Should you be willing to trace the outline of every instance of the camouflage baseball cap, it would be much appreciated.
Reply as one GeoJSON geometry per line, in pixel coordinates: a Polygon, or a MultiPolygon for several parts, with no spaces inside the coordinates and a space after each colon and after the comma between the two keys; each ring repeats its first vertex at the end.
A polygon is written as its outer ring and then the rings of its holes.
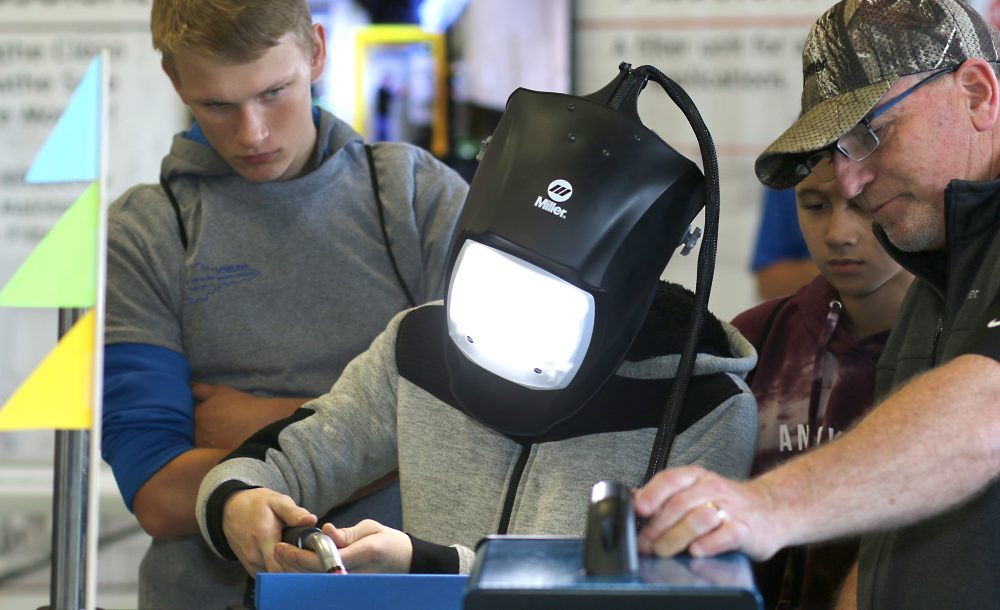
{"type": "Polygon", "coordinates": [[[819,18],[808,35],[803,51],[803,86],[800,115],[795,122],[758,157],[754,168],[761,183],[780,189],[795,185],[803,178],[795,170],[809,155],[832,144],[861,120],[900,76],[960,65],[966,59],[976,57],[996,62],[1000,45],[1000,34],[972,8],[960,0],[842,0],[819,18]]]}

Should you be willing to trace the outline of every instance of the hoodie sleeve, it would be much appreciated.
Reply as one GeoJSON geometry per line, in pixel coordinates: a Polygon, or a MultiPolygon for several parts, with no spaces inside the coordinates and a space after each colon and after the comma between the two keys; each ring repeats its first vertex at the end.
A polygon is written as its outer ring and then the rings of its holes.
{"type": "Polygon", "coordinates": [[[412,547],[412,555],[410,569],[410,573],[419,574],[457,574],[460,566],[459,547],[441,545],[425,541],[408,534],[412,547]]]}
{"type": "Polygon", "coordinates": [[[445,546],[425,541],[408,534],[413,546],[413,554],[411,562],[410,573],[417,574],[467,574],[471,572],[475,559],[475,550],[462,545],[445,546]]]}
{"type": "Polygon", "coordinates": [[[108,230],[106,327],[105,336],[106,344],[131,343],[155,345],[183,354],[184,350],[179,319],[182,299],[182,283],[185,261],[185,252],[173,210],[159,186],[144,185],[130,190],[109,208],[108,230]]]}
{"type": "Polygon", "coordinates": [[[676,437],[669,456],[667,468],[696,464],[730,478],[744,479],[749,473],[756,441],[758,423],[756,401],[741,379],[733,376],[742,390],[718,405],[713,410],[676,437]]]}
{"type": "Polygon", "coordinates": [[[398,326],[405,313],[396,316],[368,349],[353,360],[329,392],[306,404],[290,417],[262,429],[207,474],[200,487],[196,514],[202,534],[216,553],[226,558],[228,550],[222,531],[221,515],[225,500],[234,490],[246,487],[263,487],[288,495],[299,505],[316,514],[323,514],[344,501],[357,489],[389,473],[397,467],[396,423],[397,373],[394,346],[398,326]]]}
{"type": "Polygon", "coordinates": [[[749,474],[755,448],[758,429],[758,413],[756,401],[743,378],[756,363],[756,353],[748,341],[730,324],[722,323],[728,339],[733,357],[724,359],[699,355],[695,372],[724,372],[713,368],[722,369],[738,389],[676,437],[668,459],[667,467],[675,467],[689,464],[696,464],[730,478],[743,479],[749,474]]]}
{"type": "Polygon", "coordinates": [[[183,251],[172,210],[158,187],[138,186],[125,193],[109,210],[105,336],[104,407],[102,418],[102,455],[112,467],[126,506],[131,510],[135,494],[152,475],[177,456],[193,447],[193,401],[189,385],[191,369],[183,351],[178,314],[183,251]]]}
{"type": "Polygon", "coordinates": [[[102,457],[110,464],[126,507],[131,511],[136,493],[155,473],[179,455],[193,448],[193,401],[189,385],[189,366],[183,355],[171,350],[145,344],[116,344],[105,347],[104,378],[104,401],[102,413],[102,457]]]}

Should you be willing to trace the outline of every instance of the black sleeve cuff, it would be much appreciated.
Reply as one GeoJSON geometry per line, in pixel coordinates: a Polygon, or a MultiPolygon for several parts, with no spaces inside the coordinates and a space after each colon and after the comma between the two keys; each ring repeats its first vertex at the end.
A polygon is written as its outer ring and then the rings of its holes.
{"type": "Polygon", "coordinates": [[[225,558],[231,560],[237,559],[230,547],[223,532],[223,509],[231,495],[239,491],[258,488],[237,480],[230,480],[222,484],[213,491],[206,504],[206,525],[212,545],[225,558]]]}
{"type": "Polygon", "coordinates": [[[410,569],[410,573],[419,574],[459,574],[459,556],[456,548],[432,543],[419,539],[407,533],[411,541],[413,550],[410,569]]]}

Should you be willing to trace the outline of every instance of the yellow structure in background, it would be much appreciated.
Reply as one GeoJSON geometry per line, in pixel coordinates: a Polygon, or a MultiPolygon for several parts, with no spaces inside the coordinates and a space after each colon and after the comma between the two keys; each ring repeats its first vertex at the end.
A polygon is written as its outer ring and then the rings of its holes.
{"type": "Polygon", "coordinates": [[[444,157],[449,151],[445,43],[443,35],[428,32],[415,25],[371,25],[358,30],[356,38],[356,87],[356,108],[354,129],[367,138],[371,122],[369,101],[366,97],[365,78],[368,73],[368,53],[374,47],[385,45],[400,45],[423,44],[429,45],[435,68],[435,79],[430,150],[436,157],[444,157]]]}

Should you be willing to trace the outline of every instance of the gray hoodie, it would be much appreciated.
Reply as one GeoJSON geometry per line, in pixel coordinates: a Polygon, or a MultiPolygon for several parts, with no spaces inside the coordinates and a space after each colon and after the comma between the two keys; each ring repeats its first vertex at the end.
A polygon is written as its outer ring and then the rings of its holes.
{"type": "MultiPolygon", "coordinates": [[[[125,193],[109,210],[106,342],[111,353],[137,344],[175,351],[190,365],[190,379],[229,386],[260,396],[317,396],[329,389],[349,361],[366,346],[407,303],[385,249],[362,139],[346,123],[320,111],[313,171],[296,180],[253,184],[238,176],[212,148],[179,133],[161,169],[178,202],[176,214],[160,185],[141,185],[125,193]],[[188,238],[187,248],[181,243],[181,223],[188,238]]],[[[422,149],[402,143],[383,143],[373,146],[388,236],[403,279],[419,304],[443,295],[446,256],[467,186],[459,176],[422,149]]],[[[105,383],[104,451],[129,507],[135,490],[164,465],[193,446],[193,414],[185,371],[176,371],[169,388],[151,383],[165,378],[145,370],[118,402],[105,383]]],[[[160,608],[217,608],[241,602],[246,576],[239,567],[213,557],[198,535],[154,540],[140,567],[140,606],[160,608]]]]}
{"type": "MultiPolygon", "coordinates": [[[[601,478],[636,486],[642,484],[657,425],[630,425],[530,439],[508,437],[481,424],[427,389],[426,379],[401,369],[402,355],[396,335],[416,315],[444,336],[443,305],[429,305],[398,315],[365,353],[353,360],[329,393],[307,404],[287,421],[255,436],[205,477],[199,494],[197,514],[203,534],[219,555],[233,557],[221,532],[221,508],[230,492],[250,486],[262,486],[288,495],[297,503],[318,515],[350,496],[354,490],[399,467],[404,531],[424,541],[452,547],[457,558],[451,565],[463,574],[471,568],[476,542],[490,533],[582,535],[590,487],[601,478]]],[[[699,379],[711,379],[715,398],[694,406],[697,416],[685,418],[671,450],[668,467],[695,463],[730,477],[745,477],[751,463],[757,426],[755,400],[741,379],[757,360],[753,348],[732,326],[713,320],[720,332],[722,355],[698,354],[692,385],[699,379]]],[[[614,376],[633,381],[667,380],[674,376],[679,358],[674,352],[620,365],[614,376]]],[[[611,419],[639,407],[624,392],[608,402],[611,419]]],[[[424,369],[440,370],[437,348],[428,345],[424,369]]],[[[667,394],[663,393],[652,420],[657,423],[667,394]]]]}

